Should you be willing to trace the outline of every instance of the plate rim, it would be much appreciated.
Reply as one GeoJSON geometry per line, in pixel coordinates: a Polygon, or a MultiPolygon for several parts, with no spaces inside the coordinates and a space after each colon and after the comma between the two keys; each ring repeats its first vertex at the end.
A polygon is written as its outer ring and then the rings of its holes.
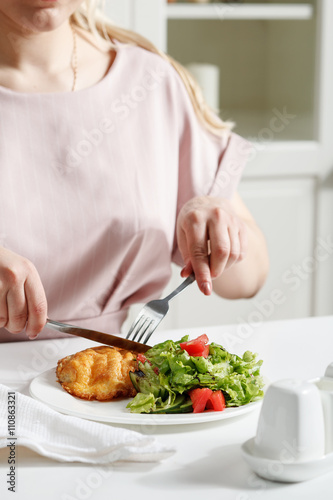
{"type": "MultiPolygon", "coordinates": [[[[197,424],[227,420],[227,419],[237,417],[253,411],[261,405],[262,400],[255,401],[242,406],[227,408],[221,412],[208,412],[195,414],[191,413],[167,414],[139,414],[127,412],[125,414],[111,415],[107,418],[101,415],[90,415],[80,411],[66,408],[62,405],[54,404],[49,400],[38,395],[39,383],[48,381],[47,377],[52,373],[54,374],[54,383],[51,382],[51,387],[54,391],[59,389],[61,395],[65,398],[73,398],[81,404],[90,403],[96,404],[95,401],[84,400],[71,395],[62,388],[60,383],[56,379],[55,371],[56,366],[38,374],[29,384],[29,393],[32,398],[63,414],[93,421],[111,424],[136,425],[153,425],[157,426],[164,425],[182,425],[197,424]]],[[[102,403],[105,404],[112,404],[112,401],[102,403]]]]}

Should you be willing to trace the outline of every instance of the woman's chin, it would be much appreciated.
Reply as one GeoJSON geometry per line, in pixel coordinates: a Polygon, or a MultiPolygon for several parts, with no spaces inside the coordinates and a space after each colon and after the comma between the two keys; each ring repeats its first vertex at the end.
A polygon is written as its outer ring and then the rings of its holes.
{"type": "Polygon", "coordinates": [[[45,32],[52,31],[56,29],[68,19],[67,15],[59,9],[55,7],[40,9],[34,13],[28,27],[31,31],[36,32],[45,32]]]}

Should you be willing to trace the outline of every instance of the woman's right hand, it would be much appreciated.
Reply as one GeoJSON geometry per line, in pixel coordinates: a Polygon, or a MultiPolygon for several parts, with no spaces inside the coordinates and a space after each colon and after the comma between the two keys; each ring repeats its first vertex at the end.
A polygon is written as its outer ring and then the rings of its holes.
{"type": "Polygon", "coordinates": [[[14,334],[21,332],[26,326],[26,333],[29,338],[35,338],[45,325],[47,317],[47,303],[44,289],[37,271],[33,264],[28,260],[13,252],[0,246],[0,328],[4,327],[10,332],[14,334]]]}

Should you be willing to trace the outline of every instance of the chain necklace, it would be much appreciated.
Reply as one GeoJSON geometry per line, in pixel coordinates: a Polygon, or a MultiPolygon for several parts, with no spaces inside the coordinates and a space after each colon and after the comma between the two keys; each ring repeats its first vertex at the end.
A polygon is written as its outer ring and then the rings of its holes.
{"type": "Polygon", "coordinates": [[[78,66],[77,55],[77,36],[76,32],[72,23],[70,23],[71,28],[73,37],[73,48],[71,64],[72,69],[73,73],[73,77],[72,92],[74,92],[76,87],[77,79],[77,70],[78,66]]]}

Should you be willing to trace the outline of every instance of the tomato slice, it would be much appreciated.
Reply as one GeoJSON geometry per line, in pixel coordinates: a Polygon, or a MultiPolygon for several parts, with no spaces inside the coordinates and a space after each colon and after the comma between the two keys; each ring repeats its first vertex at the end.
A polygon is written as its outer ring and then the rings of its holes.
{"type": "Polygon", "coordinates": [[[223,411],[226,407],[225,403],[225,399],[223,394],[221,390],[213,391],[208,388],[197,388],[189,391],[189,395],[191,399],[193,408],[193,413],[200,413],[206,410],[219,411],[223,411]]]}
{"type": "Polygon", "coordinates": [[[191,399],[193,408],[193,413],[199,413],[204,411],[206,407],[207,402],[211,396],[213,392],[211,389],[207,388],[196,388],[198,389],[193,389],[189,391],[189,395],[191,399]]]}
{"type": "MultiPolygon", "coordinates": [[[[201,335],[192,341],[199,341],[205,343],[203,344],[207,344],[209,341],[208,336],[205,334],[203,334],[201,335]]],[[[191,342],[190,340],[189,342],[191,342]]]]}
{"type": "Polygon", "coordinates": [[[147,361],[147,358],[142,354],[141,353],[137,354],[137,358],[136,356],[137,361],[141,361],[139,362],[144,363],[147,361]]]}
{"type": "Polygon", "coordinates": [[[209,346],[205,344],[207,344],[209,340],[206,334],[203,334],[197,338],[187,342],[180,343],[180,345],[181,349],[186,350],[190,356],[202,356],[206,358],[208,356],[209,352],[209,346]]]}
{"type": "Polygon", "coordinates": [[[218,390],[213,392],[208,400],[206,405],[206,409],[211,409],[215,411],[223,411],[226,407],[225,403],[225,399],[223,394],[221,390],[218,390]]]}
{"type": "Polygon", "coordinates": [[[205,358],[207,358],[209,354],[209,345],[206,345],[203,350],[201,356],[205,358]]]}

